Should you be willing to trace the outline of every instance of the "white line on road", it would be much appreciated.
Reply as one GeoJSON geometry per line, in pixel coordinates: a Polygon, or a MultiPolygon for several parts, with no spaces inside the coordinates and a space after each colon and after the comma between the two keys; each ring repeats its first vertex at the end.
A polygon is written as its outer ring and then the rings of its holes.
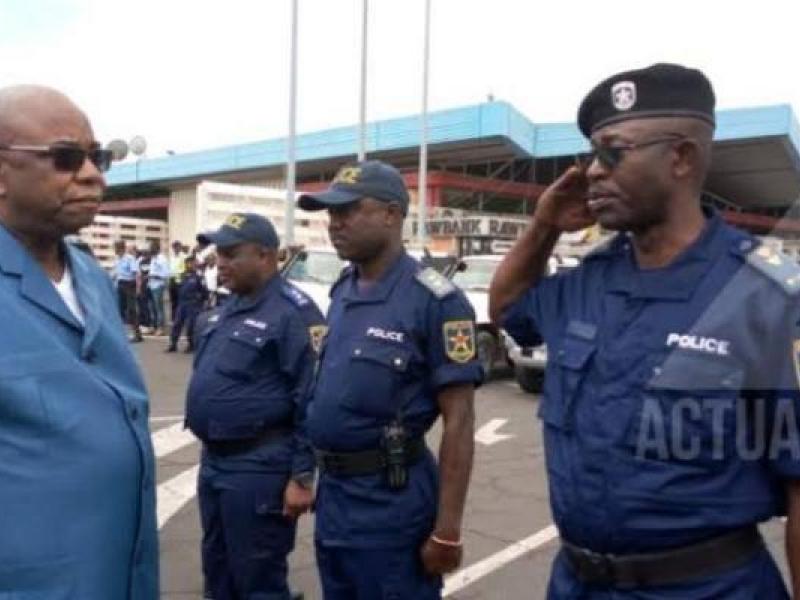
{"type": "Polygon", "coordinates": [[[185,416],[181,415],[169,415],[165,416],[154,416],[149,419],[149,421],[154,423],[161,422],[172,421],[183,420],[185,416]]]}
{"type": "Polygon", "coordinates": [[[498,442],[506,440],[515,437],[514,435],[498,433],[497,430],[504,426],[508,421],[508,419],[496,418],[491,420],[477,430],[474,436],[475,441],[484,445],[490,446],[498,442]]]}
{"type": "Polygon", "coordinates": [[[158,486],[157,493],[157,522],[159,530],[190,500],[194,497],[196,490],[199,465],[195,466],[180,473],[176,476],[158,486]]]}
{"type": "Polygon", "coordinates": [[[525,554],[542,546],[558,537],[558,530],[553,524],[538,532],[505,548],[498,552],[458,572],[446,579],[443,592],[444,597],[452,594],[468,586],[492,572],[517,559],[525,554]]]}
{"type": "Polygon", "coordinates": [[[156,457],[161,458],[184,447],[189,445],[197,440],[193,434],[188,430],[184,430],[182,421],[171,426],[159,430],[152,434],[152,440],[156,457]]]}

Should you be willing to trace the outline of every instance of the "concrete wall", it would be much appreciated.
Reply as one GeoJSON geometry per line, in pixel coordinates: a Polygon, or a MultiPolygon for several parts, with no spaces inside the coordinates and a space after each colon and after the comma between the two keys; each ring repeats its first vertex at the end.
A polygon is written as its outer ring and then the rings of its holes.
{"type": "Polygon", "coordinates": [[[171,193],[168,210],[169,238],[170,244],[177,239],[192,248],[195,244],[197,212],[196,207],[196,185],[190,187],[178,189],[171,193]]]}

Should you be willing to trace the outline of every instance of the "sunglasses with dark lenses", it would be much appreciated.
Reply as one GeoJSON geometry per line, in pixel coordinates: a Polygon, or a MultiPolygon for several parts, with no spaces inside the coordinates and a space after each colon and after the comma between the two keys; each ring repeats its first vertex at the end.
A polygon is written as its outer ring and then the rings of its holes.
{"type": "Polygon", "coordinates": [[[26,152],[51,157],[56,170],[64,172],[77,172],[84,164],[87,158],[91,161],[94,166],[101,172],[105,172],[109,170],[113,158],[111,150],[106,149],[96,146],[87,150],[77,145],[69,144],[55,144],[48,146],[24,145],[0,145],[0,151],[9,151],[26,152]]]}
{"type": "Polygon", "coordinates": [[[577,156],[576,159],[581,166],[585,168],[589,167],[595,159],[605,168],[611,170],[615,169],[623,160],[626,153],[640,149],[660,144],[671,143],[685,139],[686,137],[678,134],[670,135],[636,143],[609,145],[596,144],[592,142],[592,148],[591,152],[577,156]]]}

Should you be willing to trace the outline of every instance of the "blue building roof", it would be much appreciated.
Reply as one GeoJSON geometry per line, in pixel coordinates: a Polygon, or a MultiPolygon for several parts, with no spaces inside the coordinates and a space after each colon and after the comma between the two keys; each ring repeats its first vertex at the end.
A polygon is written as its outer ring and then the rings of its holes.
{"type": "MultiPolygon", "coordinates": [[[[467,144],[491,138],[502,138],[512,146],[521,157],[544,158],[573,155],[588,150],[588,145],[574,123],[535,124],[510,104],[501,100],[466,107],[430,113],[428,139],[430,145],[452,143],[467,144]]],[[[114,186],[197,178],[216,174],[278,167],[286,162],[286,138],[279,138],[265,141],[231,146],[114,165],[107,175],[108,185],[114,186]]],[[[800,170],[800,127],[789,104],[751,108],[718,111],[715,139],[719,141],[784,136],[793,150],[793,160],[800,170]]],[[[298,135],[296,142],[297,162],[302,162],[356,156],[359,134],[357,125],[298,135]]],[[[417,147],[420,137],[421,121],[419,115],[368,123],[367,128],[367,152],[372,154],[417,147]]]]}

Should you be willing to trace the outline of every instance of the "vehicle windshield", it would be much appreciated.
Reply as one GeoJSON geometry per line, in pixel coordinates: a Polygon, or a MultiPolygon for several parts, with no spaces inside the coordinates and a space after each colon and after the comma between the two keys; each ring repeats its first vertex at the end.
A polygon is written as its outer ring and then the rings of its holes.
{"type": "Polygon", "coordinates": [[[346,263],[333,253],[323,252],[305,252],[292,263],[285,275],[287,279],[297,282],[306,282],[319,283],[329,285],[333,284],[338,278],[346,263]]]}
{"type": "Polygon", "coordinates": [[[483,260],[479,261],[466,259],[463,261],[466,266],[465,270],[459,270],[453,275],[452,280],[455,284],[465,290],[469,290],[488,291],[491,280],[496,269],[500,261],[499,257],[498,260],[483,260]]]}

